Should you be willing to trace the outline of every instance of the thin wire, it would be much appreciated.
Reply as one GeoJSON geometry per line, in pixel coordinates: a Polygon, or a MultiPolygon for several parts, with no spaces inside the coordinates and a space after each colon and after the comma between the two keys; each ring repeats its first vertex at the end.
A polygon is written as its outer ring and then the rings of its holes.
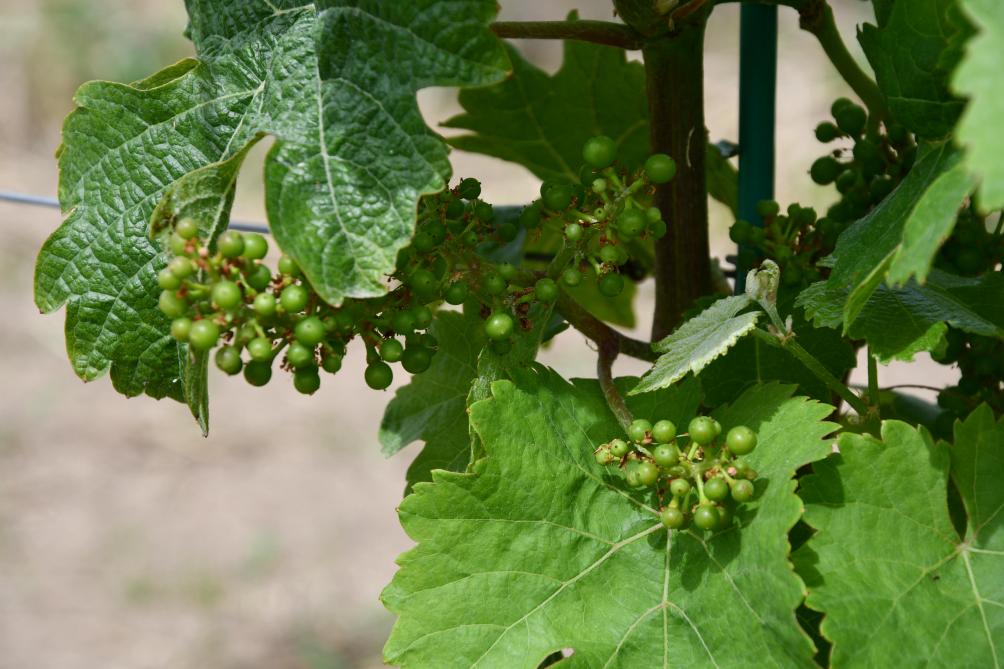
{"type": "MultiPolygon", "coordinates": [[[[60,205],[56,198],[27,194],[4,191],[0,191],[0,201],[31,206],[59,209],[60,205]]],[[[246,232],[252,232],[266,234],[270,233],[269,228],[265,225],[247,222],[237,221],[231,221],[228,227],[235,230],[246,232]]]]}

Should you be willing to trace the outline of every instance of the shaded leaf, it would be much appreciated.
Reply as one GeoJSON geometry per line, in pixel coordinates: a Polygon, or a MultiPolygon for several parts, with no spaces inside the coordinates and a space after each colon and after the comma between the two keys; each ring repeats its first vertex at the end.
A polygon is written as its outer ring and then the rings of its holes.
{"type": "MultiPolygon", "coordinates": [[[[794,614],[803,589],[787,563],[787,533],[801,513],[791,477],[800,465],[824,457],[830,448],[824,438],[834,427],[822,421],[832,408],[791,396],[791,387],[762,386],[715,415],[724,425],[747,424],[759,430],[761,444],[750,460],[767,485],[741,515],[742,528],[704,536],[680,530],[667,537],[645,495],[626,491],[606,477],[591,455],[596,444],[622,432],[595,384],[571,386],[551,372],[539,369],[493,386],[493,399],[472,406],[472,419],[489,455],[469,474],[435,473],[433,484],[420,484],[401,506],[402,523],[419,546],[399,559],[401,569],[383,594],[384,603],[400,617],[385,648],[387,662],[404,667],[477,667],[534,668],[553,651],[569,648],[575,652],[562,663],[567,667],[748,666],[751,656],[761,663],[789,667],[812,667],[812,644],[799,628],[794,614]]],[[[664,415],[672,415],[677,402],[667,403],[664,415]]]]}

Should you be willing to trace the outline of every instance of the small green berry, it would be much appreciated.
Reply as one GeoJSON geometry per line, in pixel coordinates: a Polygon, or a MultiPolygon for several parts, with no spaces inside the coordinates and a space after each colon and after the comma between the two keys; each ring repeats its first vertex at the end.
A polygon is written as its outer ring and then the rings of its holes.
{"type": "Polygon", "coordinates": [[[650,430],[652,429],[652,424],[648,421],[644,419],[635,419],[627,429],[627,434],[630,439],[637,443],[643,443],[646,439],[650,430]]]}
{"type": "Polygon", "coordinates": [[[297,341],[289,345],[286,354],[287,361],[292,367],[296,369],[315,365],[315,352],[313,348],[297,341]]]}
{"type": "Polygon", "coordinates": [[[667,183],[675,177],[677,170],[677,166],[674,160],[669,156],[665,154],[654,154],[647,159],[644,168],[646,174],[651,181],[656,184],[662,184],[667,183]]]}
{"type": "Polygon", "coordinates": [[[747,502],[753,498],[755,490],[754,485],[751,481],[745,479],[741,479],[734,482],[731,489],[731,495],[733,500],[740,503],[747,502]]]}
{"type": "Polygon", "coordinates": [[[320,387],[321,383],[317,367],[306,367],[301,369],[297,369],[294,374],[294,386],[297,391],[306,395],[313,395],[320,387]]]}
{"type": "Polygon", "coordinates": [[[404,347],[398,339],[391,338],[383,341],[380,346],[379,351],[380,357],[385,361],[390,363],[399,362],[404,354],[404,347]]]}
{"type": "Polygon", "coordinates": [[[175,291],[181,287],[182,281],[172,272],[169,269],[165,268],[158,273],[158,285],[162,290],[175,291]]]}
{"type": "Polygon", "coordinates": [[[320,318],[316,316],[310,316],[299,321],[294,328],[294,335],[297,341],[306,346],[313,347],[322,342],[325,338],[327,334],[326,328],[320,318]]]}
{"type": "Polygon", "coordinates": [[[694,512],[694,525],[700,529],[705,530],[712,530],[718,527],[720,520],[720,515],[717,508],[713,505],[709,504],[700,504],[694,512]]]}
{"type": "Polygon", "coordinates": [[[501,340],[509,338],[512,335],[515,328],[515,323],[512,317],[507,313],[501,312],[497,312],[490,315],[486,321],[484,326],[486,335],[493,340],[501,340]]]}
{"type": "Polygon", "coordinates": [[[738,426],[731,429],[728,433],[726,439],[726,446],[734,455],[745,455],[753,451],[757,444],[757,437],[755,432],[746,426],[738,426]]]}
{"type": "Polygon", "coordinates": [[[382,361],[376,361],[369,364],[365,371],[364,375],[365,381],[369,387],[375,390],[383,390],[390,386],[393,380],[393,372],[389,365],[382,361]]]}
{"type": "Polygon", "coordinates": [[[269,287],[272,281],[272,275],[270,270],[265,265],[259,264],[253,264],[247,271],[245,275],[245,280],[250,287],[257,291],[264,291],[269,287]]]}
{"type": "Polygon", "coordinates": [[[211,290],[211,300],[220,310],[227,311],[231,311],[235,309],[242,303],[243,297],[240,289],[238,285],[230,281],[223,280],[214,284],[211,290]]]}
{"type": "Polygon", "coordinates": [[[244,252],[245,244],[242,234],[237,231],[231,230],[223,233],[217,241],[217,248],[220,254],[225,258],[237,258],[244,252]]]}
{"type": "Polygon", "coordinates": [[[267,385],[272,376],[272,370],[270,362],[266,361],[250,361],[244,368],[244,376],[246,381],[251,385],[255,387],[261,387],[267,385]]]}
{"type": "Polygon", "coordinates": [[[675,440],[677,433],[676,425],[672,421],[666,420],[660,420],[655,423],[652,428],[652,435],[655,442],[663,444],[667,444],[675,440]]]}
{"type": "Polygon", "coordinates": [[[255,233],[249,233],[244,235],[244,244],[243,257],[249,260],[260,260],[266,257],[268,250],[268,243],[263,235],[255,233]]]}
{"type": "Polygon", "coordinates": [[[568,267],[562,274],[562,280],[564,284],[570,287],[575,287],[581,284],[583,277],[582,273],[579,269],[572,267],[568,267]]]}
{"type": "Polygon", "coordinates": [[[187,342],[191,330],[192,322],[189,318],[183,317],[173,319],[170,332],[173,338],[180,342],[187,342]]]}
{"type": "Polygon", "coordinates": [[[288,255],[282,255],[279,260],[277,266],[279,273],[286,276],[295,278],[300,276],[301,272],[300,268],[296,262],[288,255]]]}
{"type": "Polygon", "coordinates": [[[608,137],[604,136],[597,136],[588,140],[583,147],[583,159],[590,166],[596,169],[604,169],[613,163],[616,158],[617,152],[617,145],[615,141],[608,137]]]}
{"type": "Polygon", "coordinates": [[[618,273],[613,272],[602,275],[598,281],[598,289],[600,293],[606,297],[611,298],[619,296],[624,291],[624,278],[618,273]]]}
{"type": "Polygon", "coordinates": [[[277,305],[275,297],[270,293],[261,293],[254,298],[252,307],[256,314],[263,317],[271,317],[276,313],[277,305]]]}
{"type": "Polygon", "coordinates": [[[165,314],[168,318],[175,319],[182,317],[188,312],[188,305],[185,300],[172,291],[165,290],[160,295],[158,302],[160,311],[165,314]]]}
{"type": "Polygon", "coordinates": [[[198,223],[193,218],[184,218],[179,220],[175,226],[175,233],[183,239],[190,240],[194,238],[198,235],[199,229],[198,223]]]}
{"type": "Polygon", "coordinates": [[[223,346],[217,352],[215,358],[215,363],[219,369],[228,375],[232,376],[240,373],[243,367],[243,362],[239,351],[235,348],[231,346],[223,346]]]}
{"type": "Polygon", "coordinates": [[[204,319],[193,322],[189,335],[189,344],[194,350],[202,352],[207,351],[215,346],[220,336],[220,330],[218,325],[214,322],[208,319],[204,319]]]}
{"type": "Polygon", "coordinates": [[[584,232],[582,226],[577,223],[569,223],[565,225],[564,233],[567,240],[574,243],[579,241],[583,238],[584,232]]]}
{"type": "Polygon", "coordinates": [[[461,305],[467,298],[469,294],[469,289],[467,283],[462,280],[458,280],[448,286],[444,292],[444,299],[448,304],[455,305],[461,305]]]}
{"type": "Polygon", "coordinates": [[[189,259],[185,257],[175,257],[168,263],[168,269],[179,279],[185,279],[194,274],[196,270],[195,264],[189,259]]]}
{"type": "Polygon", "coordinates": [[[272,341],[266,337],[259,337],[250,341],[247,346],[248,352],[253,361],[264,362],[271,362],[273,358],[273,352],[272,341]]]}
{"type": "Polygon", "coordinates": [[[646,460],[639,463],[636,469],[639,484],[646,487],[652,487],[658,480],[659,474],[657,466],[651,462],[646,460]]]}
{"type": "Polygon", "coordinates": [[[535,295],[540,302],[549,303],[553,302],[558,299],[559,291],[557,284],[551,279],[546,277],[538,280],[535,285],[535,295]]]}
{"type": "Polygon", "coordinates": [[[610,451],[616,458],[622,458],[629,452],[630,448],[626,441],[620,439],[614,439],[609,442],[610,451]]]}
{"type": "Polygon", "coordinates": [[[678,449],[675,445],[669,444],[660,444],[653,449],[652,454],[654,461],[661,467],[670,467],[675,465],[679,462],[680,454],[678,449]]]}
{"type": "Polygon", "coordinates": [[[432,359],[432,352],[423,346],[409,346],[403,353],[401,360],[402,367],[410,374],[419,374],[425,372],[430,367],[432,359]]]}
{"type": "Polygon", "coordinates": [[[673,496],[682,498],[690,492],[691,486],[687,480],[682,478],[677,478],[670,482],[670,491],[673,496]]]}
{"type": "Polygon", "coordinates": [[[677,508],[669,506],[660,510],[660,519],[664,526],[669,529],[677,529],[683,526],[685,522],[685,515],[677,508]]]}
{"type": "Polygon", "coordinates": [[[728,484],[726,480],[719,477],[711,479],[704,484],[704,492],[706,497],[713,501],[721,501],[727,498],[730,492],[728,484]]]}
{"type": "Polygon", "coordinates": [[[309,295],[307,290],[302,286],[295,284],[285,287],[280,295],[279,304],[287,313],[293,314],[301,312],[306,307],[309,300],[309,295]]]}
{"type": "Polygon", "coordinates": [[[703,446],[711,443],[715,438],[716,434],[714,422],[710,417],[702,416],[698,416],[691,421],[688,427],[688,432],[691,440],[695,443],[703,446]]]}

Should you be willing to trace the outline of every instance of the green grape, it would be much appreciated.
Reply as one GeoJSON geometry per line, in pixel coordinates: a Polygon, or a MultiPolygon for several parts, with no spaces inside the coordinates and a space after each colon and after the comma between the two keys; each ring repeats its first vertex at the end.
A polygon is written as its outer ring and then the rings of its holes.
{"type": "Polygon", "coordinates": [[[630,239],[638,236],[645,231],[645,227],[648,222],[644,214],[637,209],[624,209],[622,213],[617,218],[617,231],[623,239],[630,239]]]}
{"type": "Polygon", "coordinates": [[[246,381],[251,385],[255,387],[261,387],[267,385],[272,376],[272,370],[270,362],[253,360],[244,367],[244,376],[246,381]]]}
{"type": "Polygon", "coordinates": [[[158,273],[158,285],[162,290],[175,291],[181,287],[182,281],[172,272],[169,269],[165,268],[158,273]]]}
{"type": "Polygon", "coordinates": [[[645,216],[648,223],[655,223],[663,220],[662,213],[658,207],[653,206],[645,209],[645,216]]]}
{"type": "Polygon", "coordinates": [[[715,529],[721,530],[729,527],[733,521],[733,513],[729,507],[724,505],[717,505],[716,508],[719,514],[719,521],[715,529]]]}
{"type": "Polygon", "coordinates": [[[624,279],[620,274],[611,272],[601,276],[598,282],[598,289],[600,293],[606,297],[611,298],[619,296],[624,291],[624,279]]]}
{"type": "Polygon", "coordinates": [[[236,258],[242,255],[244,251],[245,245],[244,239],[240,232],[231,230],[223,233],[217,241],[217,248],[220,254],[225,258],[236,258]]]}
{"type": "Polygon", "coordinates": [[[380,356],[384,361],[391,363],[400,361],[404,352],[404,346],[397,339],[391,338],[383,341],[380,346],[379,350],[380,356]]]}
{"type": "Polygon", "coordinates": [[[837,111],[834,115],[838,128],[849,135],[856,136],[860,135],[863,131],[867,122],[867,113],[863,108],[855,104],[851,103],[850,105],[846,105],[837,111]]]}
{"type": "Polygon", "coordinates": [[[435,336],[430,333],[426,333],[422,335],[420,344],[427,348],[435,350],[438,346],[438,341],[435,336]]]}
{"type": "Polygon", "coordinates": [[[275,297],[270,293],[261,293],[254,298],[252,307],[257,315],[267,318],[272,316],[276,313],[277,305],[275,297]]]}
{"type": "Polygon", "coordinates": [[[869,185],[869,194],[873,203],[877,204],[886,198],[892,192],[896,185],[892,178],[882,175],[874,178],[869,185]]]}
{"type": "Polygon", "coordinates": [[[297,341],[306,346],[313,347],[322,342],[327,335],[326,329],[320,318],[316,316],[309,316],[299,321],[294,328],[294,335],[297,341]]]}
{"type": "Polygon", "coordinates": [[[712,530],[718,527],[720,520],[720,515],[718,510],[714,505],[708,504],[701,504],[695,509],[693,520],[695,526],[703,530],[712,530]]]}
{"type": "Polygon", "coordinates": [[[175,319],[182,317],[188,312],[188,303],[174,292],[165,290],[160,295],[158,304],[161,312],[165,314],[168,318],[175,319]]]}
{"type": "Polygon", "coordinates": [[[580,224],[572,222],[565,225],[564,233],[567,240],[574,243],[579,241],[583,238],[584,230],[580,224]]]}
{"type": "Polygon", "coordinates": [[[476,231],[472,230],[465,232],[461,239],[464,244],[468,246],[473,247],[477,246],[480,241],[479,237],[476,231]]]}
{"type": "Polygon", "coordinates": [[[675,440],[677,433],[677,429],[674,423],[668,420],[660,420],[655,423],[652,428],[652,438],[658,443],[667,444],[675,440]]]}
{"type": "Polygon", "coordinates": [[[669,156],[665,154],[654,154],[647,159],[644,168],[646,174],[651,182],[658,184],[662,184],[667,183],[675,177],[677,170],[677,166],[674,160],[669,156]]]}
{"type": "Polygon", "coordinates": [[[496,232],[500,240],[504,243],[508,243],[514,241],[518,235],[518,229],[514,224],[507,222],[497,225],[496,232]]]}
{"type": "Polygon", "coordinates": [[[266,257],[269,248],[267,240],[261,234],[255,233],[248,233],[244,235],[244,246],[243,257],[249,260],[260,260],[266,257]]]}
{"type": "Polygon", "coordinates": [[[297,391],[306,395],[313,395],[320,387],[321,383],[317,367],[312,367],[297,369],[294,373],[294,386],[297,391]]]}
{"type": "Polygon", "coordinates": [[[173,338],[180,342],[187,342],[191,330],[192,322],[189,318],[183,317],[173,319],[170,331],[173,338]]]}
{"type": "Polygon", "coordinates": [[[438,245],[432,236],[423,231],[419,231],[413,238],[412,243],[414,250],[420,254],[425,255],[432,251],[438,245]]]}
{"type": "Polygon", "coordinates": [[[827,185],[836,181],[841,174],[844,166],[831,156],[825,156],[816,160],[812,165],[810,169],[810,176],[814,182],[820,185],[827,185]]]}
{"type": "Polygon", "coordinates": [[[711,443],[717,435],[716,434],[714,422],[710,417],[702,416],[698,416],[691,421],[688,427],[688,432],[691,440],[695,443],[703,446],[711,443]]]}
{"type": "Polygon", "coordinates": [[[602,447],[595,452],[594,457],[597,463],[602,466],[606,466],[613,462],[615,458],[608,447],[602,447]]]}
{"type": "Polygon", "coordinates": [[[279,260],[277,266],[279,273],[285,276],[295,278],[300,276],[301,270],[298,264],[288,255],[282,255],[279,260]]]}
{"type": "Polygon", "coordinates": [[[448,304],[455,305],[463,304],[469,295],[469,289],[467,283],[462,280],[458,280],[448,286],[444,292],[444,299],[448,304]]]}
{"type": "Polygon", "coordinates": [[[206,319],[196,321],[192,324],[189,336],[189,344],[194,350],[202,352],[207,351],[215,346],[220,336],[220,328],[215,322],[206,319]]]}
{"type": "Polygon", "coordinates": [[[234,345],[240,348],[244,347],[253,339],[257,337],[257,331],[254,324],[249,322],[240,326],[237,331],[234,341],[234,345]]]}
{"type": "Polygon", "coordinates": [[[176,233],[172,233],[169,238],[168,243],[168,248],[171,254],[178,256],[185,254],[188,250],[188,242],[176,233]]]}
{"type": "Polygon", "coordinates": [[[408,281],[408,285],[415,294],[417,296],[423,299],[433,299],[439,293],[439,282],[435,276],[428,270],[420,269],[412,273],[408,281]]]}
{"type": "Polygon", "coordinates": [[[393,380],[393,372],[389,365],[382,361],[376,361],[369,364],[365,371],[364,376],[366,384],[371,388],[375,390],[383,390],[389,387],[393,380]]]}
{"type": "Polygon", "coordinates": [[[456,219],[464,215],[465,207],[463,201],[456,199],[450,199],[444,212],[447,218],[452,219],[456,219]]]}
{"type": "Polygon", "coordinates": [[[616,264],[620,257],[617,246],[606,245],[602,247],[601,246],[599,255],[602,262],[612,264],[616,264]]]}
{"type": "Polygon", "coordinates": [[[507,281],[511,281],[518,275],[518,269],[512,264],[507,262],[498,266],[498,272],[501,277],[507,281]]]}
{"type": "Polygon", "coordinates": [[[199,229],[198,223],[193,218],[184,218],[179,220],[175,226],[175,233],[184,240],[190,240],[194,238],[198,235],[199,229]]]}
{"type": "Polygon", "coordinates": [[[271,271],[265,265],[259,264],[254,264],[247,272],[245,279],[248,285],[256,291],[264,291],[270,286],[272,279],[271,271]]]}
{"type": "Polygon", "coordinates": [[[471,178],[466,178],[461,180],[457,188],[457,195],[466,200],[476,200],[482,195],[482,185],[477,179],[471,178]]]}
{"type": "Polygon", "coordinates": [[[668,233],[668,227],[665,221],[661,219],[658,220],[651,222],[648,229],[650,235],[656,239],[661,239],[668,233]]]}
{"type": "Polygon", "coordinates": [[[590,185],[591,190],[596,194],[600,194],[605,193],[608,189],[608,183],[606,179],[598,178],[592,181],[590,185]]]}
{"type": "Polygon", "coordinates": [[[655,447],[652,452],[652,456],[657,465],[661,467],[670,467],[676,465],[679,461],[680,455],[679,451],[675,445],[663,443],[655,447]]]}
{"type": "Polygon", "coordinates": [[[253,361],[264,362],[271,362],[273,358],[273,349],[271,339],[264,337],[257,337],[249,342],[247,346],[248,353],[253,361]]]}
{"type": "Polygon", "coordinates": [[[341,370],[343,361],[342,356],[337,354],[331,354],[323,358],[322,367],[327,373],[336,374],[341,370]]]}
{"type": "Polygon", "coordinates": [[[553,184],[544,192],[542,192],[542,201],[547,209],[558,211],[564,210],[571,205],[574,195],[572,187],[566,184],[553,184]]]}
{"type": "Polygon", "coordinates": [[[502,312],[497,312],[490,315],[486,321],[484,327],[486,335],[493,340],[502,340],[507,339],[513,334],[515,326],[514,319],[508,313],[502,312]]]}
{"type": "Polygon", "coordinates": [[[859,182],[860,178],[859,173],[853,169],[845,169],[837,178],[835,182],[837,191],[842,194],[846,194],[852,190],[859,182]]]}
{"type": "Polygon", "coordinates": [[[780,214],[780,206],[775,200],[762,200],[756,203],[756,210],[759,216],[765,219],[775,218],[780,214]]]}
{"type": "Polygon", "coordinates": [[[706,497],[713,501],[721,501],[727,498],[729,494],[729,486],[725,478],[715,478],[711,479],[704,484],[704,492],[706,497]]]}
{"type": "Polygon", "coordinates": [[[645,442],[652,427],[651,423],[644,419],[635,419],[627,429],[627,436],[634,442],[641,443],[645,442]]]}
{"type": "Polygon", "coordinates": [[[535,295],[540,302],[549,303],[554,302],[559,297],[559,289],[556,283],[552,279],[544,277],[538,280],[535,285],[535,295]]]}
{"type": "Polygon", "coordinates": [[[834,123],[826,121],[816,126],[815,133],[817,140],[823,143],[829,143],[840,137],[842,133],[834,123]]]}
{"type": "Polygon", "coordinates": [[[670,482],[670,491],[673,496],[682,498],[689,494],[692,485],[684,478],[676,478],[670,482]]]}
{"type": "Polygon", "coordinates": [[[590,166],[596,169],[603,169],[611,165],[615,160],[617,156],[617,145],[615,141],[608,137],[604,136],[596,136],[588,140],[583,147],[583,160],[590,166]]]}
{"type": "Polygon", "coordinates": [[[755,491],[754,485],[751,481],[744,479],[739,479],[734,482],[731,489],[731,493],[732,499],[739,503],[743,503],[752,499],[755,491]]]}
{"type": "Polygon", "coordinates": [[[412,312],[415,318],[416,326],[417,329],[427,329],[432,323],[434,315],[431,309],[424,305],[420,305],[413,308],[412,312]]]}
{"type": "Polygon", "coordinates": [[[723,429],[721,423],[715,419],[712,419],[712,425],[713,423],[715,437],[717,437],[721,434],[723,429]]]}
{"type": "Polygon", "coordinates": [[[432,359],[432,352],[423,346],[409,346],[404,352],[401,359],[402,366],[409,374],[419,374],[424,372],[430,367],[432,359]]]}
{"type": "Polygon", "coordinates": [[[745,455],[753,451],[757,444],[757,437],[755,432],[746,426],[739,426],[731,428],[726,437],[726,446],[730,452],[736,455],[745,455]]]}
{"type": "Polygon", "coordinates": [[[831,115],[835,117],[843,108],[854,105],[853,101],[845,97],[841,97],[834,101],[831,106],[830,111],[831,115]]]}
{"type": "Polygon", "coordinates": [[[489,340],[489,348],[497,355],[502,356],[508,355],[513,350],[513,344],[511,339],[504,339],[500,340],[489,340]]]}
{"type": "Polygon", "coordinates": [[[498,273],[493,271],[484,275],[482,285],[485,292],[492,296],[499,296],[506,292],[508,288],[508,282],[498,273]]]}
{"type": "Polygon", "coordinates": [[[439,220],[433,220],[426,223],[424,231],[434,243],[436,245],[442,244],[446,238],[446,228],[439,220]]]}
{"type": "Polygon", "coordinates": [[[238,285],[230,281],[222,280],[212,286],[211,293],[211,300],[216,307],[224,311],[231,311],[237,308],[243,302],[243,297],[240,289],[238,285]]]}
{"type": "Polygon", "coordinates": [[[679,509],[669,506],[660,510],[660,519],[663,525],[669,529],[679,529],[685,524],[685,516],[679,509]]]}
{"type": "Polygon", "coordinates": [[[331,318],[332,328],[333,329],[346,334],[352,334],[355,330],[355,316],[347,309],[343,308],[335,313],[331,318]]]}
{"type": "Polygon", "coordinates": [[[658,481],[659,475],[657,466],[651,462],[646,460],[639,463],[636,469],[639,484],[646,487],[651,487],[658,481]]]}
{"type": "Polygon", "coordinates": [[[495,218],[495,214],[493,206],[487,203],[481,201],[475,202],[474,212],[477,219],[483,222],[492,222],[495,218]]]}
{"type": "Polygon", "coordinates": [[[627,472],[625,477],[627,485],[633,488],[640,487],[641,483],[639,478],[638,473],[636,468],[629,468],[627,472]]]}
{"type": "Polygon", "coordinates": [[[539,203],[536,203],[527,207],[522,210],[519,220],[520,225],[528,229],[535,229],[540,226],[542,216],[541,211],[541,207],[539,203]]]}
{"type": "Polygon", "coordinates": [[[581,284],[583,277],[582,272],[578,269],[574,267],[568,267],[562,274],[561,279],[566,286],[575,287],[581,284]]]}
{"type": "Polygon", "coordinates": [[[303,311],[309,300],[309,293],[304,287],[297,284],[292,284],[283,289],[279,299],[279,304],[287,313],[294,314],[303,311]]]}
{"type": "Polygon", "coordinates": [[[624,457],[629,452],[630,448],[626,441],[620,439],[614,439],[609,442],[609,447],[611,452],[615,457],[620,458],[624,457]]]}
{"type": "Polygon", "coordinates": [[[288,363],[294,368],[301,368],[315,364],[315,352],[313,348],[298,342],[294,342],[288,346],[286,354],[288,363]]]}
{"type": "Polygon", "coordinates": [[[402,310],[394,313],[391,322],[393,331],[398,334],[405,335],[413,332],[417,325],[414,313],[409,310],[402,310]]]}
{"type": "Polygon", "coordinates": [[[195,273],[196,267],[194,263],[189,259],[185,257],[174,257],[168,264],[168,268],[173,275],[180,279],[186,279],[195,273]]]}
{"type": "Polygon", "coordinates": [[[229,346],[223,346],[217,352],[215,358],[215,363],[219,369],[228,375],[232,376],[240,373],[243,367],[243,361],[239,352],[236,348],[229,346]]]}

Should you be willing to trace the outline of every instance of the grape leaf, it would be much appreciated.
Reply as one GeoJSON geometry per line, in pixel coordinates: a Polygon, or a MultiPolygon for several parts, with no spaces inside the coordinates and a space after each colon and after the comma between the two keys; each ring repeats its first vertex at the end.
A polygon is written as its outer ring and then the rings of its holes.
{"type": "MultiPolygon", "coordinates": [[[[924,287],[912,281],[902,288],[891,288],[882,284],[874,291],[855,321],[843,329],[850,338],[867,341],[874,354],[884,361],[907,357],[921,350],[931,350],[941,340],[930,330],[937,324],[945,322],[960,330],[984,336],[1004,338],[1004,275],[991,273],[979,278],[960,277],[940,270],[932,270],[924,287]]],[[[797,299],[813,316],[817,327],[835,327],[841,326],[841,313],[833,306],[841,304],[841,294],[827,294],[831,288],[827,282],[820,282],[807,288],[797,299]]]]}
{"type": "Polygon", "coordinates": [[[471,447],[467,411],[467,398],[477,373],[477,361],[486,341],[476,320],[455,312],[440,312],[429,330],[439,342],[438,350],[428,371],[414,376],[410,384],[399,389],[385,411],[379,434],[384,453],[390,456],[419,439],[425,442],[423,449],[410,466],[407,475],[409,489],[417,482],[430,480],[433,469],[465,471],[470,459],[471,447]]]}
{"type": "Polygon", "coordinates": [[[644,375],[637,387],[630,391],[632,395],[667,387],[692,372],[696,375],[715,359],[725,354],[739,339],[753,330],[760,315],[759,311],[740,313],[752,303],[747,295],[737,295],[720,300],[697,316],[687,321],[669,336],[653,345],[655,351],[662,354],[651,370],[644,375]]]}
{"type": "Polygon", "coordinates": [[[319,7],[287,0],[188,0],[189,30],[201,61],[187,60],[132,85],[97,82],[84,85],[76,94],[77,110],[68,118],[60,151],[60,201],[69,217],[43,247],[36,267],[35,302],[46,313],[67,305],[66,338],[71,360],[79,376],[89,381],[110,370],[119,392],[181,399],[185,385],[177,344],[167,338],[167,321],[156,311],[156,274],[164,261],[146,234],[151,215],[170,187],[191,172],[233,158],[264,133],[278,137],[265,169],[269,217],[280,245],[297,259],[318,291],[334,304],[347,295],[363,297],[385,293],[381,279],[412,234],[417,198],[442,188],[449,174],[446,145],[423,124],[414,97],[418,88],[434,85],[482,85],[503,79],[507,66],[504,50],[486,27],[498,8],[491,0],[423,0],[407,3],[327,1],[319,7]]]}
{"type": "MultiPolygon", "coordinates": [[[[867,216],[851,226],[840,236],[834,253],[835,263],[825,289],[817,288],[812,293],[812,300],[804,299],[799,302],[814,319],[823,312],[830,322],[839,309],[839,322],[847,333],[859,317],[872,294],[883,281],[904,241],[904,230],[938,229],[947,237],[954,225],[959,208],[969,193],[968,181],[957,179],[953,170],[961,161],[962,155],[947,143],[927,145],[913,168],[898,188],[867,216]],[[943,187],[949,182],[957,186],[952,188],[943,187]]],[[[915,254],[898,265],[896,279],[903,280],[912,273],[925,278],[936,246],[910,241],[915,254]],[[931,253],[924,263],[920,261],[921,246],[931,253]]]]}
{"type": "Polygon", "coordinates": [[[1004,423],[998,423],[985,405],[955,427],[955,446],[935,445],[927,433],[900,422],[888,421],[882,425],[882,442],[868,436],[844,435],[840,441],[840,455],[814,466],[815,474],[802,480],[802,494],[806,504],[806,521],[818,531],[794,556],[796,567],[809,586],[808,606],[826,613],[821,632],[833,642],[832,665],[846,667],[906,666],[957,667],[992,667],[1004,661],[1004,534],[998,531],[1004,519],[1004,488],[998,484],[1004,472],[1004,423]],[[964,539],[957,534],[948,510],[948,471],[965,504],[967,526],[964,539]]]}
{"type": "MultiPolygon", "coordinates": [[[[505,82],[491,87],[461,91],[459,100],[465,112],[446,121],[444,127],[467,130],[472,133],[449,138],[450,144],[461,150],[484,154],[522,165],[542,180],[579,181],[583,142],[595,135],[607,135],[618,143],[618,160],[630,170],[640,167],[650,151],[650,145],[645,73],[642,64],[628,61],[624,50],[567,39],[564,46],[564,63],[553,77],[527,61],[510,45],[509,52],[514,74],[505,82]]],[[[738,198],[738,175],[732,164],[722,157],[716,148],[709,145],[707,165],[709,194],[736,213],[738,198]]]]}
{"type": "Polygon", "coordinates": [[[876,74],[877,81],[885,96],[895,119],[923,138],[941,138],[951,132],[965,102],[951,94],[948,87],[949,77],[960,56],[959,46],[970,33],[970,28],[958,10],[958,0],[937,0],[921,3],[900,0],[893,3],[891,9],[880,13],[878,26],[865,24],[859,32],[859,40],[876,74]]]}
{"type": "MultiPolygon", "coordinates": [[[[551,371],[540,369],[493,386],[494,398],[472,406],[472,420],[489,454],[468,474],[435,472],[433,484],[419,484],[401,506],[402,523],[418,546],[398,559],[401,569],[383,594],[383,601],[399,618],[384,651],[388,662],[403,667],[476,667],[535,668],[549,653],[567,648],[575,652],[561,664],[568,667],[747,666],[753,656],[759,663],[789,667],[812,667],[812,644],[799,628],[794,614],[803,587],[787,565],[788,533],[800,514],[792,476],[799,466],[825,456],[831,448],[824,438],[835,426],[822,421],[833,409],[801,398],[791,399],[792,387],[761,386],[715,415],[724,425],[747,424],[760,431],[760,445],[749,460],[764,478],[765,487],[741,515],[742,527],[706,536],[680,530],[667,537],[645,495],[625,491],[593,461],[594,445],[622,432],[595,384],[571,386],[551,371]]],[[[661,404],[670,416],[676,403],[661,404]]]]}
{"type": "Polygon", "coordinates": [[[966,148],[966,165],[983,179],[980,189],[981,205],[988,210],[1004,209],[1004,170],[999,156],[1004,155],[1004,137],[999,131],[1000,120],[1004,115],[1004,98],[1000,95],[1004,87],[1004,73],[1001,68],[1004,56],[1004,8],[998,0],[960,0],[961,7],[980,32],[968,42],[965,56],[955,73],[952,82],[954,89],[971,99],[963,114],[956,132],[956,140],[966,148]]]}

